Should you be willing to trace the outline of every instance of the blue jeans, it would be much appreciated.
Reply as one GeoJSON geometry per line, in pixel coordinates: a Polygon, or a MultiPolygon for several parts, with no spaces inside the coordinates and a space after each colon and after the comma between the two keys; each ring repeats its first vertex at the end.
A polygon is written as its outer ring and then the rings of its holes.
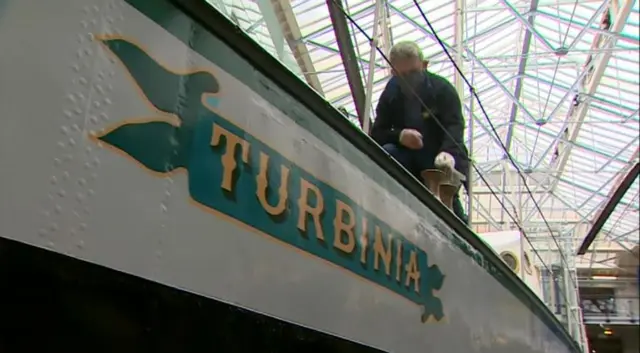
{"type": "MultiPolygon", "coordinates": [[[[433,169],[435,156],[423,149],[415,150],[410,149],[394,144],[385,144],[382,148],[395,159],[417,179],[423,181],[420,172],[427,169],[433,169]]],[[[457,192],[453,200],[453,212],[463,223],[467,224],[467,219],[458,194],[457,192]]]]}

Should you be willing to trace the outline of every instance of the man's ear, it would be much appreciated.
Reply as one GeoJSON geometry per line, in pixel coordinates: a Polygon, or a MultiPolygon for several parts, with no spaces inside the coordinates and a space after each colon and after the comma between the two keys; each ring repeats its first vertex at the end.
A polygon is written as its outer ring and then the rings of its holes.
{"type": "Polygon", "coordinates": [[[429,62],[428,60],[423,60],[422,62],[422,66],[423,70],[426,70],[428,66],[429,62]]]}

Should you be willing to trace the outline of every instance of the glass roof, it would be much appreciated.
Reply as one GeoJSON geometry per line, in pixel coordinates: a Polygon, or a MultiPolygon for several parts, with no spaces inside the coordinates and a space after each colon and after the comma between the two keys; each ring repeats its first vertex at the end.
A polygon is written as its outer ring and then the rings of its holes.
{"type": "MultiPolygon", "coordinates": [[[[497,196],[491,196],[488,187],[474,177],[474,228],[480,232],[500,230],[512,222],[495,200],[499,198],[517,213],[517,220],[539,247],[557,248],[558,241],[548,235],[571,235],[576,249],[620,182],[639,159],[640,11],[636,0],[529,0],[525,1],[507,0],[418,1],[424,13],[452,56],[458,60],[466,78],[473,86],[488,116],[484,115],[466,87],[462,89],[473,160],[497,196]],[[513,165],[504,161],[505,152],[502,146],[507,146],[520,171],[525,171],[527,188],[513,165]],[[498,132],[500,143],[488,123],[489,119],[498,132]]],[[[207,0],[230,18],[242,29],[334,105],[345,107],[351,120],[357,124],[356,111],[326,0],[207,0]]],[[[386,0],[378,20],[377,45],[385,54],[393,43],[406,40],[417,41],[429,61],[429,70],[454,81],[454,68],[412,0],[386,0]]],[[[600,232],[590,254],[576,259],[579,267],[615,267],[614,253],[630,251],[639,241],[639,186],[637,178],[600,232]]],[[[375,0],[341,0],[345,11],[368,36],[374,35],[375,0]]],[[[363,85],[367,87],[371,49],[370,42],[353,23],[347,22],[363,85]]],[[[388,65],[380,54],[375,54],[371,102],[374,108],[389,76],[388,65]]]]}

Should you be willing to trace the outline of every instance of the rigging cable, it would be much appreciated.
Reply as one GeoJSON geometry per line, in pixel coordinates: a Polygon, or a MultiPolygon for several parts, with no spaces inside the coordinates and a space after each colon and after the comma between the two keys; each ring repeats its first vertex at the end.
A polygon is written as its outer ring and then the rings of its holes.
{"type": "MultiPolygon", "coordinates": [[[[519,168],[515,163],[513,159],[507,151],[488,115],[477,95],[474,88],[468,81],[455,62],[446,48],[446,45],[442,42],[419,6],[414,0],[416,5],[440,44],[444,49],[448,57],[470,89],[471,94],[476,98],[482,111],[490,126],[492,131],[496,135],[501,146],[523,181],[526,188],[542,217],[558,249],[560,250],[560,246],[554,236],[551,227],[537,204],[519,168]]],[[[467,155],[467,159],[480,178],[513,222],[531,247],[533,251],[547,270],[552,273],[554,272],[548,267],[520,224],[510,212],[502,200],[498,197],[496,193],[471,159],[467,155]]],[[[338,1],[333,0],[343,14],[361,33],[367,40],[378,52],[381,56],[389,65],[393,69],[395,69],[384,52],[375,44],[373,40],[345,10],[338,1]]],[[[437,119],[434,119],[446,135],[452,139],[460,151],[464,151],[464,147],[457,143],[437,119]]],[[[412,94],[416,97],[424,109],[428,112],[433,113],[431,109],[424,103],[419,95],[412,89],[412,94]]],[[[562,251],[559,251],[562,260],[568,267],[568,263],[562,251]]]]}
{"type": "Polygon", "coordinates": [[[417,0],[413,0],[413,2],[441,47],[455,68],[469,88],[472,95],[476,100],[492,131],[495,135],[502,149],[522,180],[523,185],[530,197],[535,207],[546,226],[549,231],[551,237],[558,248],[562,260],[568,267],[568,263],[560,246],[547,219],[544,215],[531,190],[522,171],[513,158],[500,138],[500,137],[489,117],[479,97],[471,83],[468,80],[451,55],[447,49],[446,46],[437,33],[425,14],[417,0]]]}
{"type": "MultiPolygon", "coordinates": [[[[469,86],[470,92],[476,99],[479,106],[506,155],[522,179],[523,183],[549,231],[551,237],[558,248],[561,260],[568,269],[568,263],[559,244],[554,236],[550,225],[542,213],[542,212],[525,180],[524,176],[504,145],[481,102],[474,88],[468,81],[457,65],[431,25],[426,16],[415,0],[413,0],[425,20],[434,34],[439,43],[444,49],[446,54],[467,85],[469,86]]],[[[496,193],[471,159],[467,155],[467,159],[480,178],[487,187],[492,196],[495,197],[507,215],[513,222],[529,245],[536,256],[547,271],[553,275],[554,272],[544,261],[521,225],[509,211],[503,201],[498,197],[496,193]]],[[[338,1],[332,0],[337,6],[343,14],[361,33],[389,65],[393,70],[394,68],[390,61],[383,51],[377,46],[373,40],[344,9],[338,1]]],[[[429,113],[434,113],[424,102],[415,90],[411,89],[413,96],[417,98],[422,107],[429,113]]],[[[437,119],[434,119],[447,136],[452,139],[459,150],[463,151],[464,147],[457,143],[437,119]]],[[[558,291],[568,298],[567,294],[563,288],[557,287],[558,291]]],[[[514,207],[512,203],[510,201],[511,206],[514,207]]]]}

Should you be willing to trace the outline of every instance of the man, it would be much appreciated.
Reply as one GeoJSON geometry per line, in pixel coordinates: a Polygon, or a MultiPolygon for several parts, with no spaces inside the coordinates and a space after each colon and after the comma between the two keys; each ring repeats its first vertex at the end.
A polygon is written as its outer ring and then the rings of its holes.
{"type": "MultiPolygon", "coordinates": [[[[463,138],[465,126],[460,99],[453,85],[443,78],[426,70],[427,64],[418,45],[412,42],[400,42],[393,46],[389,55],[389,59],[393,68],[392,76],[381,95],[376,110],[376,118],[371,131],[371,137],[410,172],[420,180],[420,172],[427,169],[432,169],[436,166],[455,169],[467,177],[469,168],[468,155],[463,138]]],[[[466,218],[457,192],[453,204],[453,212],[465,223],[466,218]]]]}

